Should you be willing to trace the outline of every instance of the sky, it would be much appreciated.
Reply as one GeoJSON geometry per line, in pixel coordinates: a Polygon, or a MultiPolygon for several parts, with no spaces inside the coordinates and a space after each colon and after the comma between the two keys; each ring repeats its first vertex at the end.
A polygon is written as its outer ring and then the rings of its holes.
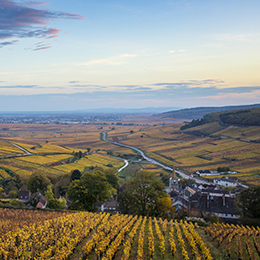
{"type": "Polygon", "coordinates": [[[189,107],[238,105],[260,103],[260,0],[159,0],[119,0],[98,0],[94,1],[76,0],[24,1],[0,0],[0,111],[61,111],[102,108],[189,107]]]}

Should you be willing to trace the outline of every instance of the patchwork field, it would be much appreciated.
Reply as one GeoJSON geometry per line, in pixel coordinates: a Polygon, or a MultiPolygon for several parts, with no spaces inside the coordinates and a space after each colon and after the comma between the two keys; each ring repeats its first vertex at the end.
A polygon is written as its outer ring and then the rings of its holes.
{"type": "MultiPolygon", "coordinates": [[[[128,135],[121,143],[134,146],[146,152],[148,156],[157,160],[169,166],[173,165],[187,172],[192,173],[198,170],[206,169],[215,170],[220,166],[225,166],[239,173],[234,175],[238,177],[240,181],[250,185],[260,185],[260,141],[260,127],[222,127],[215,122],[195,127],[184,131],[180,131],[180,124],[176,125],[166,125],[150,127],[146,127],[139,131],[128,135]],[[197,131],[200,131],[200,136],[197,131]]],[[[116,136],[117,129],[107,133],[116,136]]]]}
{"type": "MultiPolygon", "coordinates": [[[[8,130],[0,131],[1,138],[0,145],[0,156],[4,157],[22,153],[19,149],[6,142],[10,141],[19,145],[35,155],[26,157],[2,159],[0,161],[0,167],[6,167],[15,172],[20,172],[20,174],[27,175],[31,172],[36,172],[38,166],[40,171],[45,172],[51,170],[45,166],[49,163],[57,162],[70,157],[73,153],[81,150],[84,153],[89,147],[91,152],[97,151],[99,155],[110,153],[116,156],[121,156],[127,154],[133,154],[133,150],[104,142],[101,137],[101,133],[107,130],[107,139],[116,141],[136,147],[142,150],[149,156],[169,166],[173,165],[189,173],[204,169],[215,170],[220,166],[230,167],[231,171],[236,171],[239,180],[250,185],[260,184],[260,176],[259,172],[260,168],[260,127],[240,127],[234,126],[224,127],[214,122],[204,125],[202,125],[181,131],[180,128],[184,123],[151,126],[145,125],[110,125],[106,124],[96,125],[66,125],[48,124],[44,125],[30,124],[9,124],[2,125],[8,130]],[[14,162],[19,160],[21,166],[14,162]]],[[[51,174],[64,173],[76,168],[84,169],[90,166],[94,166],[107,167],[104,165],[111,164],[118,168],[124,163],[120,160],[114,162],[112,158],[96,158],[93,156],[73,164],[63,164],[53,166],[51,174]]]]}

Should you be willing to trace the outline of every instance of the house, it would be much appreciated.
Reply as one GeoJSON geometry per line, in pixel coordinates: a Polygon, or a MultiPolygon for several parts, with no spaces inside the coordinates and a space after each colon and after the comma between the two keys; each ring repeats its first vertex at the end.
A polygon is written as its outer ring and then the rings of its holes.
{"type": "Polygon", "coordinates": [[[200,176],[205,176],[214,175],[213,172],[212,172],[209,170],[200,170],[196,171],[196,175],[197,174],[200,176]]]}
{"type": "Polygon", "coordinates": [[[215,215],[225,222],[238,223],[240,217],[240,213],[235,203],[236,195],[235,193],[231,193],[230,191],[218,190],[210,190],[206,189],[190,198],[192,199],[191,209],[197,210],[202,213],[206,215],[215,215]]]}
{"type": "Polygon", "coordinates": [[[31,200],[34,204],[36,208],[40,208],[42,209],[46,208],[47,203],[47,199],[41,192],[37,192],[33,194],[31,200]]]}
{"type": "Polygon", "coordinates": [[[221,178],[214,178],[213,181],[214,184],[217,184],[221,186],[230,187],[236,187],[238,183],[238,181],[237,177],[223,177],[221,178]]]}
{"type": "Polygon", "coordinates": [[[106,212],[113,213],[113,212],[118,213],[118,206],[116,200],[109,200],[111,201],[107,201],[101,205],[101,210],[102,212],[106,212]]]}
{"type": "Polygon", "coordinates": [[[26,191],[20,190],[18,196],[19,201],[24,203],[28,203],[30,200],[31,196],[30,191],[26,191]]]}

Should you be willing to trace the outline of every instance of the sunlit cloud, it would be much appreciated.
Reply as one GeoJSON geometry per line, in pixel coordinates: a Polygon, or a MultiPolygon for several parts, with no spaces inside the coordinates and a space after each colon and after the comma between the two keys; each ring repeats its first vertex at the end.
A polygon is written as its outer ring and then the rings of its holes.
{"type": "Polygon", "coordinates": [[[76,66],[80,66],[85,65],[83,66],[100,65],[121,65],[126,63],[126,59],[133,58],[137,56],[136,54],[122,54],[122,55],[111,57],[103,59],[91,60],[93,61],[86,62],[75,64],[76,66]]]}

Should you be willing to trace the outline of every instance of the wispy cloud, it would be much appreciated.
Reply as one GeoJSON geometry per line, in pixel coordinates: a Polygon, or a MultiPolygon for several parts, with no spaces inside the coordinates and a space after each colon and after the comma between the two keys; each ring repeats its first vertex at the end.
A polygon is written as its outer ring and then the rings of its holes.
{"type": "Polygon", "coordinates": [[[126,63],[126,59],[133,58],[137,56],[136,54],[122,54],[122,55],[111,57],[103,59],[98,59],[87,62],[86,62],[75,64],[76,66],[80,66],[84,65],[86,66],[95,65],[121,65],[126,63]]]}
{"type": "Polygon", "coordinates": [[[186,52],[186,50],[180,49],[178,50],[171,50],[169,51],[170,55],[171,53],[182,52],[186,52]]]}
{"type": "Polygon", "coordinates": [[[35,6],[40,5],[45,5],[49,3],[47,2],[38,2],[34,1],[31,1],[27,2],[27,5],[35,6]]]}
{"type": "Polygon", "coordinates": [[[260,39],[260,35],[259,33],[253,34],[237,34],[228,33],[224,34],[214,34],[213,33],[212,38],[219,41],[235,41],[239,42],[246,41],[252,41],[258,39],[258,40],[260,39]]]}
{"type": "Polygon", "coordinates": [[[169,83],[157,83],[152,85],[157,86],[161,86],[167,88],[175,88],[186,87],[190,88],[197,87],[206,87],[219,86],[217,87],[223,86],[223,85],[225,82],[221,80],[213,79],[205,79],[203,80],[192,80],[184,81],[169,83]]]}
{"type": "MultiPolygon", "coordinates": [[[[40,38],[49,39],[57,37],[61,30],[51,27],[50,28],[46,27],[50,20],[57,19],[83,19],[83,16],[76,14],[48,10],[46,9],[38,9],[34,6],[40,6],[48,3],[45,2],[38,2],[34,1],[21,3],[21,2],[9,0],[0,0],[0,39],[17,38],[40,38]]],[[[5,46],[2,42],[2,47],[5,46]]],[[[14,41],[7,43],[14,43],[14,41]]]]}
{"type": "Polygon", "coordinates": [[[42,50],[46,49],[51,48],[51,46],[46,44],[42,42],[38,43],[37,42],[35,49],[34,47],[34,51],[42,50]]]}
{"type": "Polygon", "coordinates": [[[68,83],[73,84],[79,83],[79,81],[71,81],[68,83]]]}
{"type": "Polygon", "coordinates": [[[4,42],[0,43],[0,48],[4,47],[5,46],[12,45],[18,42],[18,40],[14,40],[10,42],[4,42]]]}
{"type": "Polygon", "coordinates": [[[0,86],[0,88],[11,89],[15,89],[16,87],[16,89],[20,88],[24,88],[28,89],[33,88],[38,88],[38,86],[36,85],[17,85],[13,86],[0,86]]]}
{"type": "MultiPolygon", "coordinates": [[[[15,110],[35,110],[35,106],[39,110],[50,110],[54,111],[63,110],[70,110],[99,107],[134,107],[155,106],[155,104],[161,104],[164,106],[178,106],[182,107],[201,106],[215,106],[233,104],[248,104],[259,103],[260,95],[260,86],[237,87],[221,89],[216,87],[196,87],[192,88],[185,86],[178,88],[146,89],[145,85],[141,85],[137,88],[127,89],[127,85],[123,86],[118,89],[111,90],[109,87],[107,90],[101,89],[102,86],[97,86],[90,91],[86,88],[79,89],[76,93],[67,94],[63,91],[55,94],[32,94],[37,92],[31,89],[30,94],[24,95],[19,94],[18,91],[12,91],[10,95],[5,94],[0,96],[0,110],[15,110]],[[143,87],[144,89],[139,89],[143,87]]],[[[27,86],[9,86],[15,88],[21,88],[27,86]]],[[[27,88],[40,88],[32,85],[27,88]]]]}

